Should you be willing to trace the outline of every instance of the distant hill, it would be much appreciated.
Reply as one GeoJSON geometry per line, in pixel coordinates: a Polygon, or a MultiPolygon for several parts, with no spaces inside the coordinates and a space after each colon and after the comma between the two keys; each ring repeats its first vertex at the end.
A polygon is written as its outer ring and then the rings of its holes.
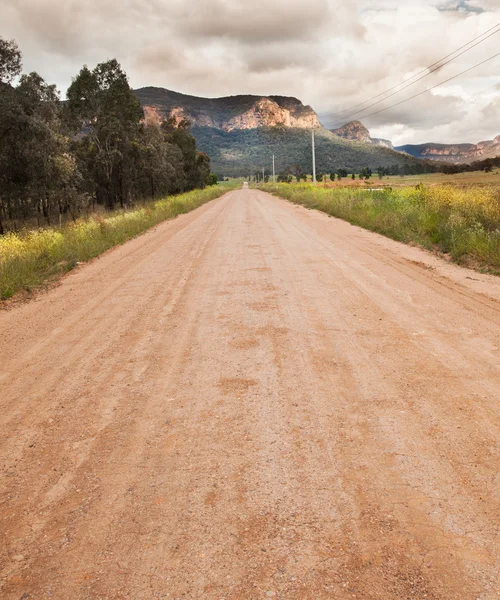
{"type": "Polygon", "coordinates": [[[462,163],[468,163],[489,158],[494,158],[500,155],[500,135],[491,140],[480,142],[477,144],[463,143],[465,144],[450,144],[430,143],[414,145],[410,144],[397,147],[398,151],[405,152],[414,157],[422,159],[430,159],[457,164],[462,163]]]}
{"type": "Polygon", "coordinates": [[[391,149],[394,149],[392,142],[388,140],[380,138],[372,138],[368,129],[359,121],[351,121],[339,128],[330,130],[334,134],[347,140],[354,141],[358,141],[381,146],[391,149]]]}
{"type": "Polygon", "coordinates": [[[339,128],[330,131],[336,135],[350,141],[358,141],[387,147],[407,154],[416,158],[457,164],[462,163],[468,163],[489,158],[500,156],[500,135],[490,141],[484,141],[477,144],[466,143],[462,144],[451,144],[427,143],[415,145],[409,144],[396,147],[388,140],[372,138],[368,129],[360,121],[351,121],[339,128]]]}
{"type": "MultiPolygon", "coordinates": [[[[276,171],[280,172],[288,167],[300,166],[303,172],[311,173],[311,131],[297,128],[275,127],[265,127],[227,132],[219,129],[195,126],[192,130],[200,150],[206,152],[211,158],[213,169],[226,175],[248,175],[263,167],[270,168],[272,155],[276,155],[276,171]]],[[[342,167],[351,172],[357,172],[366,165],[375,169],[380,166],[387,167],[394,165],[414,164],[421,162],[411,157],[380,146],[358,142],[353,142],[342,139],[322,127],[315,132],[316,161],[318,173],[330,173],[342,167]]]]}
{"type": "Polygon", "coordinates": [[[202,98],[182,94],[161,88],[147,87],[135,91],[149,118],[156,119],[164,119],[174,115],[178,120],[184,118],[189,120],[193,126],[210,127],[227,131],[238,129],[251,129],[257,127],[281,126],[301,128],[320,127],[317,115],[310,106],[305,106],[296,98],[277,96],[262,97],[262,96],[245,95],[216,98],[202,98]]]}
{"type": "Polygon", "coordinates": [[[295,98],[279,96],[262,96],[244,95],[210,99],[186,95],[161,88],[147,87],[135,91],[143,107],[148,121],[160,122],[170,117],[189,120],[199,149],[210,156],[213,170],[224,175],[245,175],[270,165],[272,153],[276,155],[276,171],[299,164],[304,172],[311,172],[311,150],[310,131],[313,127],[316,132],[317,164],[318,171],[329,173],[341,167],[356,171],[367,166],[373,168],[418,163],[416,159],[387,147],[391,143],[382,140],[346,139],[322,127],[314,110],[295,98]]]}

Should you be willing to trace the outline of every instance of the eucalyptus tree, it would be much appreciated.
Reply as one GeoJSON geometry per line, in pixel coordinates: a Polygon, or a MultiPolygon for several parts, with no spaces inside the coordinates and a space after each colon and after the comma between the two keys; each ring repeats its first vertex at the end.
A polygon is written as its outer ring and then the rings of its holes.
{"type": "Polygon", "coordinates": [[[117,61],[113,59],[99,64],[91,71],[87,66],[83,67],[68,89],[67,95],[66,120],[75,135],[88,136],[88,140],[83,140],[83,146],[77,154],[85,164],[82,168],[94,176],[96,198],[109,208],[127,205],[131,199],[132,183],[129,173],[132,162],[132,145],[139,142],[144,114],[139,101],[130,86],[126,75],[117,61]]]}

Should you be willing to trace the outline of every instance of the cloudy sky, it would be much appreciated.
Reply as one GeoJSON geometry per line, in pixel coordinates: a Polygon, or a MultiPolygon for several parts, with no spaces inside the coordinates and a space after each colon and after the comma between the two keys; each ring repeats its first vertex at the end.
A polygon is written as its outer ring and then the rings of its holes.
{"type": "MultiPolygon", "coordinates": [[[[23,50],[25,71],[35,70],[64,91],[83,64],[92,65],[115,56],[127,71],[132,87],[155,85],[190,94],[212,97],[245,93],[291,95],[314,107],[325,126],[339,126],[350,112],[337,113],[372,97],[414,74],[500,22],[500,0],[82,0],[4,0],[0,6],[0,36],[15,39],[23,50]]],[[[481,141],[500,134],[500,57],[417,99],[364,120],[362,112],[353,115],[370,128],[373,136],[388,138],[398,143],[481,141]]],[[[377,110],[446,79],[500,52],[500,33],[496,34],[442,69],[368,112],[377,110]]]]}

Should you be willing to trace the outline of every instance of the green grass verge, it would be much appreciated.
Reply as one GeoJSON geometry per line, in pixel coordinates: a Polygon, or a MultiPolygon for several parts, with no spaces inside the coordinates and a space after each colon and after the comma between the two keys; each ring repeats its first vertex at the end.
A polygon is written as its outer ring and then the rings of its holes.
{"type": "Polygon", "coordinates": [[[226,185],[209,187],[149,203],[131,210],[111,213],[78,220],[61,228],[50,228],[23,232],[19,234],[10,233],[0,237],[0,300],[6,300],[21,291],[31,291],[57,276],[72,269],[76,264],[92,259],[112,247],[122,243],[140,234],[160,222],[190,211],[228,192],[232,187],[226,185]]]}
{"type": "Polygon", "coordinates": [[[391,190],[371,191],[354,188],[327,188],[315,187],[310,184],[266,184],[259,188],[309,208],[314,208],[362,227],[406,243],[415,243],[427,248],[447,254],[456,262],[500,274],[500,192],[493,187],[475,186],[460,188],[448,185],[428,187],[420,186],[391,190]]]}

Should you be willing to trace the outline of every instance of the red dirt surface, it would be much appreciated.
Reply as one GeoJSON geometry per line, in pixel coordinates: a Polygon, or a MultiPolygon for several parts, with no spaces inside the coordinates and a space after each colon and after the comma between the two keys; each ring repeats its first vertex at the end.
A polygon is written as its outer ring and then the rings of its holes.
{"type": "Polygon", "coordinates": [[[162,225],[67,276],[58,287],[28,303],[0,312],[1,599],[178,599],[473,599],[488,600],[499,597],[498,527],[500,355],[500,280],[450,265],[433,256],[257,191],[242,189],[162,225]]]}

